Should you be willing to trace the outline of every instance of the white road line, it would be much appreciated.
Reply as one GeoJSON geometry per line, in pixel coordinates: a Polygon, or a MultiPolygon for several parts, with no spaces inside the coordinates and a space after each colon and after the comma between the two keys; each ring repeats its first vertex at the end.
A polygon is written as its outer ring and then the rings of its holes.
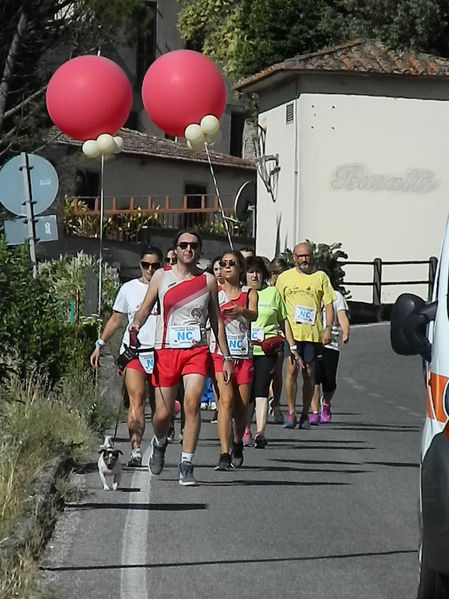
{"type": "Polygon", "coordinates": [[[351,329],[358,328],[366,328],[384,326],[390,326],[390,321],[383,321],[381,322],[369,323],[351,324],[351,329]]]}
{"type": "MultiPolygon", "coordinates": [[[[147,533],[149,521],[149,510],[132,508],[132,504],[150,503],[151,476],[147,469],[143,470],[139,469],[134,472],[130,482],[130,488],[139,487],[140,492],[130,492],[127,497],[131,508],[128,509],[122,537],[121,570],[120,595],[121,599],[148,599],[146,570],[145,565],[147,561],[146,549],[147,545],[147,533]]],[[[143,455],[142,464],[148,464],[150,448],[143,455]]]]}

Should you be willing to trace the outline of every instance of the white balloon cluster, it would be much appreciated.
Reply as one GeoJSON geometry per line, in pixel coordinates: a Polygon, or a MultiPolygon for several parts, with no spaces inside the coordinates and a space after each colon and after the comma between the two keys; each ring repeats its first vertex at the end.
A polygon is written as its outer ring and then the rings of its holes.
{"type": "Polygon", "coordinates": [[[204,148],[204,144],[218,141],[220,136],[219,119],[213,115],[206,115],[201,120],[200,124],[191,124],[186,127],[184,134],[187,140],[187,146],[194,151],[200,151],[204,148]]]}
{"type": "Polygon", "coordinates": [[[105,133],[98,136],[96,140],[86,140],[82,146],[82,150],[86,157],[91,158],[95,158],[102,155],[108,155],[117,154],[123,150],[123,141],[122,137],[118,136],[113,137],[112,135],[105,133]]]}

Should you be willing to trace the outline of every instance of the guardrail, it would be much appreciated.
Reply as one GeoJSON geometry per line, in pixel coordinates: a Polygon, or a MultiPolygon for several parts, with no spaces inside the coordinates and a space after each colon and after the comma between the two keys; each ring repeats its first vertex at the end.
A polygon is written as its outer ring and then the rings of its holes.
{"type": "Polygon", "coordinates": [[[365,265],[373,267],[373,276],[371,281],[350,281],[344,280],[344,286],[371,286],[373,289],[373,304],[378,305],[382,303],[381,299],[382,295],[382,287],[386,286],[409,285],[413,285],[424,284],[428,286],[428,298],[431,297],[436,274],[438,259],[433,256],[426,260],[404,261],[384,261],[380,258],[376,258],[372,261],[338,261],[342,266],[347,265],[365,265]],[[383,268],[386,266],[397,266],[399,265],[428,265],[428,278],[424,280],[411,280],[389,281],[383,280],[383,268]]]}

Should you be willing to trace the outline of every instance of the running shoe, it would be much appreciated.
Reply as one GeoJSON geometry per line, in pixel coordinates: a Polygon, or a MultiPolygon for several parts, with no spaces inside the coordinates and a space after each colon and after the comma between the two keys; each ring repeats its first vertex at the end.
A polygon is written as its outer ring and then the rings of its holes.
{"type": "Polygon", "coordinates": [[[169,430],[167,434],[167,439],[168,443],[173,443],[175,440],[175,429],[173,425],[169,430]]]}
{"type": "Polygon", "coordinates": [[[216,471],[226,471],[233,470],[234,466],[232,462],[231,455],[228,453],[221,453],[220,456],[217,466],[215,468],[216,471]]]}
{"type": "Polygon", "coordinates": [[[216,408],[215,411],[212,417],[211,422],[211,423],[215,423],[218,422],[218,411],[216,408]]]}
{"type": "Polygon", "coordinates": [[[331,407],[330,404],[324,404],[323,402],[322,408],[320,414],[320,422],[323,423],[328,423],[331,421],[332,417],[331,407]]]}
{"type": "Polygon", "coordinates": [[[128,467],[140,467],[142,464],[142,455],[140,447],[137,447],[132,449],[131,455],[130,459],[127,464],[128,467]]]}
{"type": "Polygon", "coordinates": [[[252,434],[250,429],[245,429],[245,431],[242,437],[243,446],[245,447],[249,447],[253,445],[252,434]]]}
{"type": "Polygon", "coordinates": [[[301,416],[299,420],[298,428],[300,429],[309,430],[311,429],[311,425],[308,416],[301,416]]]}
{"type": "Polygon", "coordinates": [[[273,411],[274,422],[277,424],[283,424],[284,422],[284,415],[280,407],[275,407],[273,410],[273,411]]]}
{"type": "Polygon", "coordinates": [[[194,486],[198,484],[193,474],[193,466],[191,462],[185,460],[180,463],[179,468],[179,484],[185,486],[194,486]]]}
{"type": "Polygon", "coordinates": [[[208,403],[206,402],[201,402],[200,406],[201,410],[207,410],[208,408],[208,403]]]}
{"type": "Polygon", "coordinates": [[[242,466],[244,457],[243,456],[243,442],[239,442],[241,443],[234,443],[234,445],[232,453],[232,462],[235,468],[239,468],[242,466]]]}
{"type": "Polygon", "coordinates": [[[287,412],[287,414],[285,415],[283,427],[286,428],[290,429],[294,429],[296,426],[297,422],[297,418],[295,413],[293,412],[287,412]]]}
{"type": "Polygon", "coordinates": [[[151,453],[148,466],[149,470],[152,475],[159,475],[162,471],[164,466],[165,460],[165,455],[166,449],[168,442],[166,440],[163,446],[158,446],[154,437],[151,444],[151,453]]]}
{"type": "Polygon", "coordinates": [[[319,425],[320,421],[320,416],[319,412],[311,412],[313,413],[309,415],[309,421],[310,425],[316,426],[319,425]]]}
{"type": "Polygon", "coordinates": [[[214,401],[213,400],[210,404],[210,410],[216,410],[216,402],[214,401]]]}
{"type": "Polygon", "coordinates": [[[264,449],[267,444],[267,441],[263,433],[256,433],[254,440],[255,447],[260,449],[264,449]]]}
{"type": "Polygon", "coordinates": [[[268,400],[268,414],[272,416],[274,415],[274,406],[273,408],[274,397],[270,397],[268,400]]]}

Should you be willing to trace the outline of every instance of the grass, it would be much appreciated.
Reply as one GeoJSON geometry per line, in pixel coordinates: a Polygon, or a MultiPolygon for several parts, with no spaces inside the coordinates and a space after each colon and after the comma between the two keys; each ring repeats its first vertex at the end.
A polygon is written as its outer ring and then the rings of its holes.
{"type": "MultiPolygon", "coordinates": [[[[61,455],[78,462],[88,457],[94,444],[98,443],[98,436],[111,423],[112,413],[102,398],[95,393],[95,385],[88,372],[77,374],[63,380],[51,390],[44,377],[34,372],[23,382],[13,374],[0,391],[0,539],[7,537],[16,520],[23,514],[25,502],[30,492],[33,480],[40,470],[50,459],[61,455]]],[[[49,596],[39,589],[36,580],[36,566],[34,558],[43,542],[37,529],[27,551],[8,564],[0,563],[0,597],[39,597],[49,596]]],[[[60,483],[60,492],[65,487],[60,483]]]]}

